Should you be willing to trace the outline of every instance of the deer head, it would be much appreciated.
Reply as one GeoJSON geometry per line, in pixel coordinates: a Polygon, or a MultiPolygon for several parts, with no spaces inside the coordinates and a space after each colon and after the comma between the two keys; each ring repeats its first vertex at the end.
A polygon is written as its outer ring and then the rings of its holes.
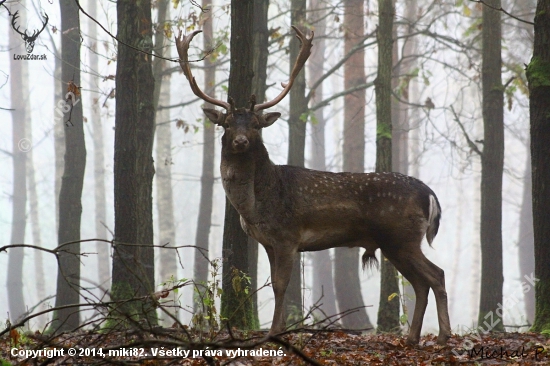
{"type": "Polygon", "coordinates": [[[225,132],[222,138],[222,144],[224,151],[234,154],[244,153],[250,151],[254,151],[258,145],[262,143],[260,132],[262,128],[270,126],[279,118],[281,114],[277,112],[266,113],[265,115],[254,111],[255,97],[253,94],[250,101],[251,105],[250,109],[241,108],[237,109],[233,108],[233,99],[229,98],[231,109],[226,113],[221,112],[214,109],[206,108],[203,109],[207,117],[214,123],[224,128],[225,132]]]}

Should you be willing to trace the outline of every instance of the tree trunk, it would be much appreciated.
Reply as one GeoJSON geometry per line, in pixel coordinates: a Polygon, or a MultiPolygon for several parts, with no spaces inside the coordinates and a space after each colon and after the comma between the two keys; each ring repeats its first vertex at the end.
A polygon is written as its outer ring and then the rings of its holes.
{"type": "MultiPolygon", "coordinates": [[[[104,136],[103,127],[101,119],[101,110],[99,98],[91,96],[89,102],[92,110],[91,119],[91,125],[93,129],[94,167],[95,230],[96,238],[103,239],[108,239],[106,224],[106,197],[105,174],[104,149],[104,136]]],[[[98,254],[97,259],[98,283],[102,293],[108,293],[110,289],[110,246],[104,242],[98,242],[96,245],[96,250],[98,254]]],[[[91,46],[91,50],[89,58],[90,64],[90,69],[94,71],[99,70],[98,66],[97,41],[97,24],[89,19],[89,37],[94,42],[91,46]]],[[[93,1],[89,3],[89,13],[95,20],[97,16],[97,2],[93,1]]],[[[99,83],[99,78],[95,75],[90,77],[90,85],[97,86],[99,83]]]]}
{"type": "Polygon", "coordinates": [[[488,0],[482,11],[483,26],[482,31],[482,80],[483,98],[484,144],[482,157],[481,190],[481,224],[480,229],[481,251],[481,278],[480,305],[477,324],[487,331],[493,330],[498,331],[503,331],[502,314],[502,309],[497,310],[503,301],[502,293],[503,281],[502,246],[502,183],[504,150],[503,97],[503,89],[501,77],[501,12],[490,7],[500,8],[500,0],[488,0]]]}
{"type": "MultiPolygon", "coordinates": [[[[82,101],[78,102],[81,98],[75,95],[76,100],[71,99],[69,103],[74,103],[71,112],[63,116],[65,123],[65,161],[59,199],[59,220],[58,243],[75,242],[64,247],[65,251],[60,253],[58,259],[57,291],[55,307],[79,303],[80,263],[80,231],[82,208],[81,200],[86,160],[86,152],[84,139],[82,101]]],[[[80,75],[80,36],[79,13],[78,8],[75,3],[69,0],[61,0],[60,5],[61,10],[62,58],[62,88],[67,90],[70,80],[77,86],[81,86],[80,75]]],[[[68,331],[79,327],[79,314],[76,308],[68,308],[57,311],[52,324],[52,329],[56,332],[68,331]]]]}
{"type": "MultiPolygon", "coordinates": [[[[241,228],[239,215],[226,197],[226,203],[223,239],[223,254],[224,262],[222,274],[222,284],[223,292],[221,302],[221,315],[228,319],[229,325],[242,329],[249,329],[255,326],[254,321],[252,302],[244,290],[236,292],[233,285],[233,280],[236,275],[241,278],[241,290],[248,286],[240,273],[249,274],[248,237],[241,228]]],[[[253,31],[254,3],[250,1],[232,1],[231,6],[230,71],[228,95],[235,101],[236,107],[249,107],[249,101],[252,91],[253,69],[253,31]]]]}
{"type": "MultiPolygon", "coordinates": [[[[372,327],[364,306],[359,275],[359,266],[360,248],[335,248],[335,264],[334,268],[335,290],[339,311],[344,312],[353,309],[358,309],[342,318],[342,323],[345,328],[352,329],[363,329],[372,327]]],[[[364,172],[365,137],[365,90],[363,89],[346,95],[344,99],[343,167],[345,172],[364,172]]],[[[344,40],[344,54],[348,54],[364,37],[364,6],[362,0],[345,0],[344,5],[344,40]]],[[[364,51],[361,49],[354,53],[344,65],[344,90],[366,83],[364,60],[364,51]]]]}
{"type": "MultiPolygon", "coordinates": [[[[118,54],[116,76],[117,99],[115,117],[114,185],[115,209],[115,239],[112,278],[112,297],[115,301],[146,295],[154,290],[154,250],[150,246],[153,242],[152,203],[152,182],[154,174],[152,151],[154,136],[154,108],[153,93],[155,84],[152,72],[151,57],[125,45],[126,43],[149,53],[153,50],[152,34],[151,5],[148,1],[138,2],[127,0],[117,1],[118,40],[118,54]],[[132,246],[137,244],[145,246],[132,246]]],[[[122,316],[135,316],[148,319],[152,323],[156,322],[155,311],[151,305],[140,302],[130,302],[125,306],[120,308],[122,316]]]]}
{"type": "MultiPolygon", "coordinates": [[[[35,172],[33,156],[33,149],[27,151],[26,162],[27,188],[28,192],[30,215],[30,219],[32,226],[32,244],[38,247],[42,247],[40,220],[40,214],[38,198],[36,186],[35,172]]],[[[43,301],[46,297],[45,275],[43,265],[43,252],[40,250],[33,250],[34,261],[36,292],[37,302],[43,301]]],[[[22,83],[20,87],[22,95],[30,96],[29,87],[29,79],[28,68],[24,62],[22,73],[22,83]]],[[[25,113],[25,127],[26,135],[29,141],[33,142],[32,125],[32,120],[30,114],[25,113]]],[[[39,317],[37,326],[40,327],[45,323],[45,317],[39,317]]],[[[23,19],[25,11],[20,12],[23,19]]]]}
{"type": "MultiPolygon", "coordinates": [[[[203,154],[201,180],[201,191],[195,245],[203,250],[196,249],[195,253],[194,272],[194,280],[200,293],[194,297],[194,309],[195,313],[202,311],[202,300],[206,284],[208,280],[209,264],[209,256],[208,252],[209,246],[209,237],[211,228],[213,204],[214,172],[215,146],[215,126],[206,118],[204,118],[203,131],[203,154]]],[[[205,71],[204,80],[204,90],[206,94],[215,97],[215,75],[216,69],[210,57],[204,58],[204,67],[205,71]]],[[[212,47],[213,31],[211,12],[201,14],[204,18],[203,29],[203,49],[207,50],[212,47]]],[[[202,7],[206,8],[211,6],[211,0],[202,0],[202,7]]],[[[213,105],[205,102],[204,107],[213,109],[213,105]]]]}
{"type": "Polygon", "coordinates": [[[550,93],[550,0],[538,0],[535,19],[535,33],[533,57],[527,69],[527,77],[529,82],[530,100],[531,140],[532,173],[535,262],[535,276],[538,280],[535,285],[536,295],[536,310],[535,319],[532,330],[546,334],[550,334],[550,265],[550,245],[550,213],[548,209],[550,205],[550,147],[550,103],[548,97],[550,93]]]}
{"type": "MultiPolygon", "coordinates": [[[[407,23],[405,27],[405,35],[409,38],[405,38],[404,41],[401,67],[399,73],[402,78],[401,84],[399,78],[397,86],[401,85],[401,89],[397,91],[404,103],[400,103],[400,114],[397,127],[397,137],[394,141],[397,152],[397,159],[393,158],[393,151],[392,158],[396,165],[392,161],[393,170],[409,175],[409,132],[414,124],[409,122],[414,112],[407,107],[408,102],[416,103],[408,96],[416,96],[415,86],[411,83],[414,71],[417,66],[417,61],[415,55],[417,49],[416,42],[414,25],[417,21],[417,17],[418,7],[417,0],[406,1],[405,20],[407,23]]],[[[413,314],[415,305],[415,295],[414,290],[407,280],[403,287],[403,292],[405,307],[407,314],[413,314]]],[[[396,131],[392,128],[392,139],[396,131]]],[[[397,46],[397,41],[394,42],[397,46]]],[[[394,146],[392,141],[392,147],[394,146]]]]}
{"type": "MultiPolygon", "coordinates": [[[[290,91],[289,125],[289,138],[288,165],[304,167],[305,163],[305,148],[306,122],[302,117],[307,111],[307,102],[305,96],[305,70],[298,74],[290,91]]],[[[296,253],[294,260],[291,277],[284,300],[285,304],[286,314],[292,318],[290,322],[293,323],[301,319],[303,314],[302,310],[303,306],[302,297],[302,282],[301,253],[296,253]]],[[[299,27],[302,32],[306,31],[304,27],[306,15],[306,0],[291,0],[291,24],[299,27]]],[[[289,76],[300,49],[300,41],[292,35],[289,47],[290,49],[289,76]]]]}
{"type": "MultiPolygon", "coordinates": [[[[65,142],[64,123],[62,119],[58,121],[54,121],[54,144],[55,166],[54,182],[55,206],[54,210],[56,226],[56,233],[59,229],[59,196],[61,188],[61,182],[63,174],[65,149],[65,142]]],[[[54,79],[59,81],[61,78],[62,62],[61,57],[61,53],[57,51],[54,64],[55,64],[54,79]]],[[[66,91],[66,86],[61,83],[57,82],[54,87],[55,91],[55,99],[56,103],[64,98],[66,91]]]]}
{"type": "MultiPolygon", "coordinates": [[[[530,153],[528,153],[523,183],[523,191],[520,215],[518,245],[518,257],[519,261],[520,277],[523,282],[525,276],[530,276],[535,273],[534,241],[533,234],[533,216],[532,175],[531,158],[530,153]]],[[[524,298],[527,322],[532,325],[535,317],[535,291],[532,289],[524,293],[524,298]]]]}
{"type": "MultiPolygon", "coordinates": [[[[10,244],[23,244],[25,240],[27,191],[26,170],[27,151],[31,148],[32,142],[27,139],[25,128],[27,95],[23,95],[22,84],[22,76],[26,67],[26,62],[10,58],[10,85],[12,116],[12,143],[13,167],[12,222],[10,244]]],[[[23,289],[23,271],[24,253],[23,248],[13,248],[8,251],[7,281],[6,285],[8,292],[9,318],[13,323],[26,311],[23,289]]],[[[24,44],[18,36],[12,29],[8,29],[10,49],[14,49],[18,46],[24,50],[24,44]]]]}
{"type": "MultiPolygon", "coordinates": [[[[313,263],[313,278],[312,289],[313,303],[319,302],[319,310],[316,314],[319,319],[337,314],[335,292],[333,278],[333,264],[329,249],[312,253],[313,263]]],[[[324,3],[318,0],[311,0],[310,4],[311,10],[309,23],[315,27],[315,39],[311,55],[308,61],[309,80],[309,84],[312,85],[323,76],[324,71],[325,53],[326,21],[325,16],[324,3]]],[[[315,123],[311,123],[311,168],[317,170],[326,171],[325,132],[326,121],[323,114],[323,109],[320,108],[315,111],[315,123]]],[[[311,99],[312,105],[315,105],[321,101],[323,97],[323,84],[320,84],[315,91],[311,99]]]]}
{"type": "MultiPolygon", "coordinates": [[[[167,249],[176,245],[175,233],[173,199],[171,167],[172,167],[172,139],[169,109],[165,108],[158,110],[159,105],[165,106],[170,105],[170,82],[171,76],[167,75],[163,78],[162,73],[167,67],[166,61],[156,56],[153,62],[153,76],[155,80],[155,87],[153,95],[153,102],[156,112],[155,117],[156,139],[156,170],[158,222],[159,243],[168,247],[162,248],[158,252],[160,264],[159,273],[160,281],[164,282],[178,278],[177,257],[173,249],[167,249]]],[[[154,38],[155,54],[163,58],[166,46],[164,28],[166,20],[169,16],[169,0],[161,0],[156,3],[158,12],[157,27],[154,38]]],[[[177,319],[178,316],[178,306],[172,302],[163,301],[164,309],[177,319]]],[[[161,311],[160,314],[166,325],[171,325],[174,321],[161,311]]]]}
{"type": "MultiPolygon", "coordinates": [[[[32,227],[33,246],[42,247],[41,233],[38,198],[36,187],[35,173],[32,150],[29,150],[26,165],[26,169],[30,212],[30,216],[32,227]]],[[[36,250],[33,252],[34,258],[35,281],[36,287],[36,294],[38,302],[43,301],[46,297],[46,291],[45,278],[42,250],[36,250]]],[[[28,131],[29,140],[32,141],[32,123],[29,115],[27,117],[27,122],[26,131],[28,131]]],[[[28,80],[23,82],[22,87],[23,93],[28,89],[28,80]]],[[[41,316],[40,318],[38,327],[43,326],[44,320],[41,316]]],[[[27,92],[25,95],[29,95],[27,92]]]]}
{"type": "MultiPolygon", "coordinates": [[[[378,74],[375,82],[376,102],[377,129],[376,144],[377,148],[376,165],[376,172],[387,172],[392,171],[392,134],[391,111],[391,87],[393,31],[394,0],[379,0],[379,25],[377,34],[378,44],[378,74]]],[[[399,330],[399,292],[397,272],[393,265],[381,254],[381,278],[380,301],[378,313],[378,332],[386,332],[399,330]]]]}
{"type": "MultiPolygon", "coordinates": [[[[269,52],[268,48],[269,44],[268,16],[269,0],[254,0],[254,27],[253,34],[254,46],[253,65],[254,73],[252,91],[259,103],[265,100],[267,72],[267,64],[269,52]]],[[[252,296],[253,315],[255,324],[254,329],[260,328],[258,309],[258,298],[256,290],[258,289],[258,256],[259,244],[253,237],[248,237],[249,259],[249,266],[251,281],[251,288],[254,292],[252,296]]]]}
{"type": "MultiPolygon", "coordinates": [[[[406,106],[402,105],[397,98],[391,96],[391,103],[392,138],[392,171],[398,172],[407,175],[408,173],[408,150],[407,152],[408,144],[408,130],[405,124],[407,115],[406,106]]],[[[400,45],[398,41],[398,24],[393,24],[392,36],[394,40],[392,50],[392,67],[391,90],[402,98],[399,88],[401,83],[400,76],[402,72],[399,56],[399,51],[400,45]]],[[[403,68],[403,73],[407,72],[403,68]]],[[[402,58],[406,57],[403,53],[402,58]]]]}
{"type": "MultiPolygon", "coordinates": [[[[521,281],[523,281],[525,275],[530,276],[535,273],[534,243],[533,230],[533,206],[532,183],[532,173],[531,156],[530,151],[528,151],[524,176],[523,181],[523,187],[522,204],[520,214],[518,245],[518,255],[521,281]]],[[[535,316],[535,291],[532,287],[529,291],[524,293],[524,301],[526,314],[526,318],[529,324],[533,324],[535,316]]],[[[521,38],[523,42],[531,44],[534,34],[532,25],[525,23],[518,23],[518,26],[522,28],[524,37],[521,38]]],[[[531,12],[536,6],[536,0],[527,0],[515,4],[519,6],[518,10],[526,13],[531,12]]],[[[530,138],[527,142],[527,147],[530,147],[530,138]]]]}

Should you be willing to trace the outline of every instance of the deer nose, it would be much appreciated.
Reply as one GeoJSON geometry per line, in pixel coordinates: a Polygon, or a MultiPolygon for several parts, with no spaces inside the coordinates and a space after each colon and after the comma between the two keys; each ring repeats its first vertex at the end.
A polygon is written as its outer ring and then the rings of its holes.
{"type": "Polygon", "coordinates": [[[243,135],[238,135],[233,141],[233,146],[234,148],[243,149],[247,147],[249,143],[248,139],[243,135]]]}

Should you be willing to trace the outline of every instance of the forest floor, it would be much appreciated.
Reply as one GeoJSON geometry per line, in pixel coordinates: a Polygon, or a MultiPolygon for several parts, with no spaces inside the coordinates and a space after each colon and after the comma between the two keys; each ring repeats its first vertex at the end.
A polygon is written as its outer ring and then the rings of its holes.
{"type": "Polygon", "coordinates": [[[68,333],[55,337],[47,337],[37,332],[24,334],[13,331],[0,338],[0,365],[22,364],[26,365],[37,364],[129,364],[152,365],[356,365],[550,365],[550,340],[542,335],[531,333],[495,333],[482,335],[476,334],[451,337],[446,346],[438,346],[434,335],[423,336],[417,347],[406,346],[404,337],[391,334],[374,335],[340,331],[298,331],[265,341],[265,332],[231,332],[217,333],[213,339],[207,339],[208,335],[193,333],[188,331],[163,328],[153,332],[136,331],[116,332],[88,332],[68,333]]]}

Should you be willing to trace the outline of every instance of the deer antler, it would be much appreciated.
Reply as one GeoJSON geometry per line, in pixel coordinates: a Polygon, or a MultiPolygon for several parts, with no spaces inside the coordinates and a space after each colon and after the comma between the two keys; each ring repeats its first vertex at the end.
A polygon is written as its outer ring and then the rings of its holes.
{"type": "Polygon", "coordinates": [[[26,41],[26,40],[29,36],[25,29],[25,33],[22,33],[19,29],[20,27],[16,25],[17,20],[19,17],[19,12],[18,10],[13,14],[12,19],[12,27],[17,33],[21,35],[22,38],[26,41]]]}
{"type": "Polygon", "coordinates": [[[197,83],[191,71],[189,64],[188,57],[188,53],[189,45],[194,36],[203,31],[197,30],[183,37],[181,31],[178,35],[175,40],[178,53],[180,58],[179,62],[182,69],[184,73],[189,81],[191,88],[194,94],[198,97],[209,103],[219,106],[229,111],[233,109],[229,103],[211,97],[206,94],[199,88],[197,83]]]}
{"type": "Polygon", "coordinates": [[[271,101],[259,104],[254,107],[255,112],[272,107],[277,104],[287,95],[291,88],[293,84],[295,79],[303,67],[306,61],[311,53],[312,41],[314,36],[314,32],[312,32],[311,37],[307,38],[296,26],[292,26],[296,33],[296,37],[300,40],[301,48],[298,56],[296,60],[290,76],[290,79],[288,83],[281,83],[284,89],[281,92],[276,98],[271,101]]]}
{"type": "Polygon", "coordinates": [[[23,39],[27,45],[27,52],[30,53],[33,51],[35,41],[45,28],[47,26],[49,19],[48,15],[44,12],[44,20],[42,29],[33,31],[32,35],[27,34],[27,30],[23,33],[19,30],[19,26],[16,25],[16,22],[19,17],[18,10],[12,16],[12,28],[19,34],[20,34],[23,39]]]}

